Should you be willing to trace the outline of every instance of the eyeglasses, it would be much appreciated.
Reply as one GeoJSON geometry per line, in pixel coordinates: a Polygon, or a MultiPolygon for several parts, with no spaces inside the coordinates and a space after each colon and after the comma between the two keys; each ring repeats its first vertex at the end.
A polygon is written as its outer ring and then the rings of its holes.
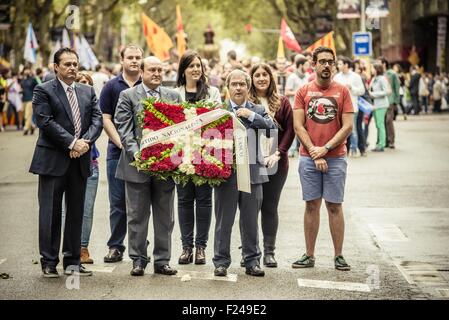
{"type": "Polygon", "coordinates": [[[329,66],[331,66],[335,65],[335,60],[331,60],[322,59],[318,60],[318,62],[319,64],[325,66],[323,65],[329,64],[329,66]]]}
{"type": "Polygon", "coordinates": [[[149,68],[148,71],[150,71],[152,73],[157,73],[155,72],[162,73],[163,71],[163,69],[161,68],[149,68]]]}

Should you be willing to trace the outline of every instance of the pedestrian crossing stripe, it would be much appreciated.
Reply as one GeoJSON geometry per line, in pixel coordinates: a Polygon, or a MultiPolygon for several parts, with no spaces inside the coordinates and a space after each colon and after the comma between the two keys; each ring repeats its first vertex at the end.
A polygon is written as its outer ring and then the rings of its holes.
{"type": "Polygon", "coordinates": [[[379,241],[400,242],[406,242],[411,240],[402,232],[400,228],[393,224],[369,224],[370,229],[379,241]]]}
{"type": "Polygon", "coordinates": [[[0,259],[0,265],[4,263],[4,261],[5,263],[7,259],[0,259]]]}
{"type": "Polygon", "coordinates": [[[116,267],[117,266],[103,265],[99,264],[101,265],[87,265],[89,266],[84,265],[85,267],[88,271],[104,273],[112,273],[116,267]]]}
{"type": "Polygon", "coordinates": [[[178,273],[174,276],[180,278],[181,278],[185,275],[184,279],[188,278],[187,275],[189,275],[191,279],[212,280],[218,281],[237,282],[237,274],[232,274],[228,273],[226,277],[224,277],[214,276],[213,271],[211,272],[202,272],[196,271],[182,270],[178,270],[178,273]]]}
{"type": "Polygon", "coordinates": [[[365,283],[340,282],[321,280],[301,279],[297,279],[298,285],[300,287],[304,287],[324,289],[329,289],[349,291],[367,292],[371,292],[370,287],[365,283]]]}

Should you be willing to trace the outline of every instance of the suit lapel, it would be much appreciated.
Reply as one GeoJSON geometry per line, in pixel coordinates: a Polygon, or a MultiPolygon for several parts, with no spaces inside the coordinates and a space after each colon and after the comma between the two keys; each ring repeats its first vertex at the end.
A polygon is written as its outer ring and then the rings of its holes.
{"type": "Polygon", "coordinates": [[[72,112],[67,96],[61,84],[57,78],[53,80],[54,82],[54,88],[56,95],[61,102],[71,122],[73,123],[73,119],[72,112]]]}

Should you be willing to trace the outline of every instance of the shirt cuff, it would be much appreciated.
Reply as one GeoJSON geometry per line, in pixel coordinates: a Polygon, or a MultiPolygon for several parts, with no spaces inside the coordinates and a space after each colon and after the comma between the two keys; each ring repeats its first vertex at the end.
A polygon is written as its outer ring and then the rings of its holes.
{"type": "Polygon", "coordinates": [[[249,121],[252,122],[254,121],[255,116],[255,112],[252,112],[252,113],[248,118],[249,121]]]}
{"type": "Polygon", "coordinates": [[[74,138],[74,139],[70,145],[69,144],[69,149],[72,150],[77,140],[77,138],[74,138]]]}

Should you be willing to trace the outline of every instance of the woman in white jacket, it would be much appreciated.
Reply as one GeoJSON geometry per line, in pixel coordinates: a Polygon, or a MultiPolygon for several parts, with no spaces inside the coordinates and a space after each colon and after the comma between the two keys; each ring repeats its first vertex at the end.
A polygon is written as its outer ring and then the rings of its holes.
{"type": "Polygon", "coordinates": [[[374,101],[373,103],[374,111],[373,110],[378,135],[376,148],[371,151],[378,152],[383,152],[386,145],[386,136],[385,121],[385,117],[389,104],[388,96],[391,92],[391,89],[387,79],[384,75],[384,69],[381,63],[375,63],[373,66],[373,73],[374,77],[370,84],[370,94],[374,101]]]}
{"type": "MultiPolygon", "coordinates": [[[[188,264],[193,262],[193,247],[196,246],[195,257],[195,264],[206,264],[205,252],[211,222],[212,208],[212,188],[207,184],[199,186],[195,186],[192,182],[188,182],[185,186],[177,185],[178,203],[178,214],[183,250],[178,262],[180,264],[188,264]],[[194,238],[195,223],[196,221],[196,234],[194,238]],[[196,210],[193,209],[196,201],[196,210]]],[[[179,65],[176,90],[180,93],[182,100],[194,103],[204,100],[221,104],[221,98],[219,89],[208,85],[201,58],[198,53],[191,51],[187,51],[181,58],[179,65]]]]}

